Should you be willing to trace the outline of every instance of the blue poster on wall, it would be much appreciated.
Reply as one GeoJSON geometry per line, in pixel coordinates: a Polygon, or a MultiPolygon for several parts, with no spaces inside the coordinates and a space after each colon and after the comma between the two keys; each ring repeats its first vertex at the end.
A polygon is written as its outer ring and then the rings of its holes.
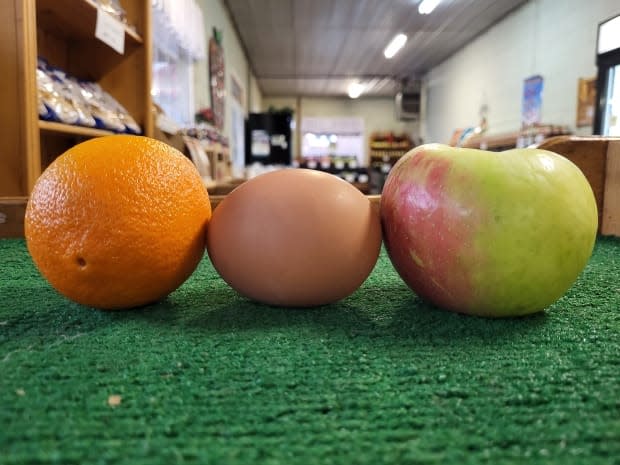
{"type": "Polygon", "coordinates": [[[524,128],[539,124],[541,121],[542,95],[543,87],[543,76],[537,75],[528,78],[524,80],[522,110],[522,125],[524,128]]]}

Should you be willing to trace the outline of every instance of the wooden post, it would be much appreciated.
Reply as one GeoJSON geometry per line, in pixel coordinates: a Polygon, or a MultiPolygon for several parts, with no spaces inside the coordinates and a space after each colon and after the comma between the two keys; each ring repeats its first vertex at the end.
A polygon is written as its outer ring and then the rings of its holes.
{"type": "Polygon", "coordinates": [[[620,236],[620,140],[610,140],[607,148],[605,178],[605,188],[602,218],[601,233],[604,235],[609,235],[620,236]]]}

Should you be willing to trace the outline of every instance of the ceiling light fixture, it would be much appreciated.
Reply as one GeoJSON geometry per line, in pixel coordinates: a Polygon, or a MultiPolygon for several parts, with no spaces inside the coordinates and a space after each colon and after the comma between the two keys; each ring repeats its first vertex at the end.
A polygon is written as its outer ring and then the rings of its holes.
{"type": "Polygon", "coordinates": [[[422,0],[422,1],[419,5],[418,10],[421,15],[430,14],[437,6],[440,2],[440,0],[422,0]]]}
{"type": "Polygon", "coordinates": [[[352,82],[348,87],[348,96],[353,99],[355,99],[359,97],[362,93],[364,91],[365,87],[364,85],[358,82],[352,82]]]}
{"type": "Polygon", "coordinates": [[[407,40],[407,36],[405,34],[399,33],[389,43],[384,50],[384,56],[389,59],[393,57],[405,44],[407,40]]]}

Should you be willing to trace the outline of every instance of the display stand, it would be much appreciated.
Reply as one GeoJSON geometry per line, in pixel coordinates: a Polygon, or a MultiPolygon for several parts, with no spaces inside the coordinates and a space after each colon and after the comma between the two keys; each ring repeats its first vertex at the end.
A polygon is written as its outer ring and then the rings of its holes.
{"type": "Polygon", "coordinates": [[[3,146],[0,156],[0,237],[8,237],[22,234],[23,218],[14,217],[24,210],[14,205],[25,202],[41,172],[59,155],[72,146],[86,139],[113,133],[108,131],[39,120],[36,76],[37,58],[41,57],[76,78],[95,82],[124,106],[141,127],[144,135],[150,136],[154,133],[151,112],[151,3],[147,0],[126,0],[122,2],[129,26],[125,27],[124,50],[122,55],[94,36],[98,12],[97,3],[92,0],[5,0],[0,3],[0,38],[4,51],[0,58],[0,99],[3,103],[0,112],[3,146]]]}
{"type": "Polygon", "coordinates": [[[598,213],[599,233],[603,235],[620,236],[620,138],[593,136],[586,137],[568,136],[556,136],[543,141],[538,148],[554,152],[567,158],[581,169],[589,183],[593,191],[597,206],[598,213]]]}

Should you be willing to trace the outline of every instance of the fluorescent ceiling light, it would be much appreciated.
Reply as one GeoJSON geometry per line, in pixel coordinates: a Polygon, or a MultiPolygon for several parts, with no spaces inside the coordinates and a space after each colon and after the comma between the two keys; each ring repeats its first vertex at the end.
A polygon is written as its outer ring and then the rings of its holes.
{"type": "Polygon", "coordinates": [[[384,51],[384,56],[389,59],[391,58],[403,47],[407,40],[407,35],[400,33],[395,36],[387,46],[384,51]]]}
{"type": "Polygon", "coordinates": [[[354,99],[359,97],[363,91],[364,91],[365,87],[364,85],[358,82],[352,82],[348,87],[348,94],[350,98],[354,99]]]}
{"type": "Polygon", "coordinates": [[[419,13],[423,15],[426,14],[430,14],[437,6],[440,2],[440,0],[422,0],[422,1],[419,5],[418,9],[419,13]]]}

